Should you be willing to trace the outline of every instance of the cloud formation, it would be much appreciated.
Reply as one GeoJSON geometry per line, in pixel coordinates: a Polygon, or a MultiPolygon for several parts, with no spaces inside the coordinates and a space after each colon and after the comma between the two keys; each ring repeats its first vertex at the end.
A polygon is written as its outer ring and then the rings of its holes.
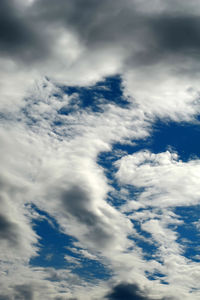
{"type": "MultiPolygon", "coordinates": [[[[4,17],[1,22],[4,33],[1,42],[1,49],[4,59],[1,63],[4,76],[2,80],[2,97],[6,96],[13,103],[12,91],[18,91],[19,97],[25,95],[25,91],[38,76],[46,75],[61,83],[68,84],[82,84],[87,85],[95,82],[106,76],[118,73],[122,74],[126,91],[143,110],[150,115],[171,118],[178,120],[191,120],[199,111],[198,95],[199,65],[198,53],[199,45],[199,35],[198,16],[199,6],[197,1],[192,1],[189,6],[186,1],[172,1],[153,1],[151,8],[146,1],[101,1],[70,1],[33,1],[25,5],[23,1],[2,1],[1,6],[4,17]],[[13,76],[13,72],[18,73],[17,84],[13,76]],[[5,86],[9,86],[10,92],[3,91],[5,86]]],[[[15,95],[15,104],[18,99],[15,95]]]]}
{"type": "MultiPolygon", "coordinates": [[[[199,186],[200,162],[198,157],[184,162],[179,159],[178,154],[171,151],[156,153],[145,150],[135,152],[134,147],[151,135],[153,123],[158,119],[179,122],[198,123],[199,107],[199,57],[200,37],[199,20],[200,6],[197,0],[186,1],[182,0],[153,0],[150,6],[147,0],[117,0],[113,1],[83,0],[37,0],[33,1],[17,0],[2,0],[0,4],[0,117],[1,167],[0,184],[1,190],[0,237],[1,277],[0,290],[2,299],[117,299],[173,299],[175,292],[178,300],[199,299],[199,267],[196,260],[186,256],[187,247],[180,238],[181,226],[186,226],[184,218],[176,209],[184,207],[199,207],[199,186]],[[34,221],[43,218],[41,211],[45,213],[45,218],[54,220],[60,233],[70,236],[74,239],[71,246],[66,245],[63,259],[76,266],[57,269],[53,267],[34,266],[30,263],[33,257],[40,256],[41,238],[36,232],[34,221]],[[78,269],[84,259],[94,263],[101,263],[111,275],[109,280],[99,279],[85,280],[78,269]],[[124,102],[118,103],[117,92],[106,77],[111,75],[118,77],[117,90],[124,102]],[[88,105],[84,105],[81,93],[83,87],[86,96],[93,94],[88,105]],[[100,164],[99,158],[102,153],[111,157],[100,164]],[[109,97],[105,95],[105,90],[110,91],[109,97]]],[[[192,218],[193,229],[199,230],[199,220],[192,218]]]]}
{"type": "Polygon", "coordinates": [[[117,163],[119,166],[119,170],[116,176],[124,183],[131,184],[139,188],[144,188],[144,191],[140,194],[139,199],[140,203],[151,206],[170,207],[182,205],[182,206],[195,205],[199,204],[198,173],[199,175],[199,160],[195,159],[185,163],[178,159],[178,154],[167,151],[163,153],[155,154],[148,151],[142,151],[132,155],[123,157],[122,160],[117,163]]]}
{"type": "MultiPolygon", "coordinates": [[[[112,292],[109,293],[106,297],[106,299],[111,300],[120,300],[124,299],[131,300],[152,300],[154,299],[150,298],[142,293],[139,288],[136,284],[124,283],[120,283],[113,288],[112,292]]],[[[166,297],[168,298],[162,298],[162,300],[172,300],[176,298],[166,297]]]]}
{"type": "Polygon", "coordinates": [[[113,291],[107,296],[107,299],[114,300],[120,300],[124,298],[125,298],[128,300],[147,300],[147,298],[146,296],[142,296],[140,291],[137,285],[131,284],[124,284],[122,283],[114,287],[113,291]]]}

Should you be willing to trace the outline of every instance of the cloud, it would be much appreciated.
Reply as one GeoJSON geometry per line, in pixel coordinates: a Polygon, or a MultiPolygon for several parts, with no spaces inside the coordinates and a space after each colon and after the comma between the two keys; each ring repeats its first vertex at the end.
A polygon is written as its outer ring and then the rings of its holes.
{"type": "Polygon", "coordinates": [[[15,297],[17,299],[22,299],[33,300],[34,298],[34,294],[32,293],[34,293],[31,287],[27,285],[19,285],[15,287],[16,294],[15,297]]]}
{"type": "Polygon", "coordinates": [[[8,220],[4,215],[0,215],[0,239],[3,240],[8,240],[11,245],[11,246],[15,246],[17,243],[17,238],[18,240],[17,234],[16,225],[8,220]]]}
{"type": "Polygon", "coordinates": [[[114,287],[112,292],[111,293],[107,295],[107,299],[112,300],[120,300],[124,299],[131,300],[145,300],[150,299],[145,296],[141,295],[141,292],[137,285],[121,283],[114,287]]]}
{"type": "Polygon", "coordinates": [[[73,216],[81,223],[89,228],[89,233],[90,239],[94,240],[96,245],[106,244],[112,240],[112,231],[108,230],[106,230],[106,227],[102,222],[101,218],[91,210],[90,212],[90,208],[92,205],[92,203],[83,189],[75,186],[76,187],[71,187],[69,191],[65,191],[62,196],[62,200],[67,213],[69,213],[73,216]]]}
{"type": "Polygon", "coordinates": [[[160,48],[167,52],[171,53],[172,52],[182,54],[186,54],[191,51],[191,55],[196,55],[195,51],[198,51],[200,44],[199,20],[196,16],[187,15],[185,16],[175,16],[167,17],[163,16],[159,18],[154,20],[153,27],[156,37],[160,45],[160,48]]]}
{"type": "Polygon", "coordinates": [[[197,186],[199,169],[199,160],[197,159],[189,161],[185,163],[178,159],[178,155],[176,153],[172,153],[168,151],[161,153],[155,154],[148,151],[142,151],[132,155],[125,156],[116,164],[120,167],[117,176],[121,182],[134,185],[138,188],[144,188],[144,191],[140,195],[138,200],[143,204],[153,206],[165,207],[185,205],[195,205],[199,204],[199,191],[197,186]]]}
{"type": "MultiPolygon", "coordinates": [[[[96,49],[103,46],[112,47],[112,42],[120,49],[119,39],[122,43],[122,48],[126,45],[132,46],[127,51],[123,48],[125,55],[140,54],[135,50],[141,50],[141,53],[146,54],[147,58],[154,63],[165,55],[173,53],[175,56],[177,51],[184,51],[186,48],[194,50],[199,48],[199,39],[198,18],[194,15],[188,12],[182,13],[187,4],[184,1],[166,6],[160,2],[163,8],[159,13],[153,10],[153,6],[147,11],[141,9],[141,4],[136,1],[123,1],[125,2],[117,1],[114,4],[112,1],[102,2],[88,0],[84,2],[77,0],[73,2],[59,0],[59,6],[50,0],[47,7],[46,1],[36,1],[33,7],[40,18],[47,22],[55,22],[74,30],[81,40],[89,48],[96,49]],[[133,42],[130,37],[138,44],[135,49],[133,42]],[[151,55],[147,54],[148,50],[150,50],[151,55]],[[184,33],[181,29],[185,29],[184,33]],[[143,33],[142,37],[139,33],[143,33]]],[[[143,1],[143,7],[145,7],[146,1],[143,1]]],[[[143,56],[145,64],[148,62],[143,56]]],[[[139,63],[143,64],[143,62],[139,60],[139,63]]],[[[134,56],[131,56],[134,61],[134,56]]]]}
{"type": "MultiPolygon", "coordinates": [[[[11,119],[2,118],[1,139],[3,147],[1,149],[2,169],[4,173],[2,180],[2,193],[5,200],[2,204],[2,214],[9,224],[15,224],[16,239],[19,246],[12,249],[7,243],[1,252],[7,262],[2,267],[5,273],[2,283],[2,291],[9,291],[8,295],[19,294],[23,292],[29,292],[26,287],[34,279],[32,295],[48,295],[61,294],[62,289],[60,285],[64,284],[67,294],[74,295],[81,299],[83,294],[87,294],[87,299],[93,295],[102,295],[106,287],[97,288],[88,287],[89,291],[85,292],[84,288],[80,289],[80,279],[74,283],[73,292],[69,292],[68,286],[71,282],[69,277],[52,271],[52,280],[56,279],[60,283],[53,284],[47,270],[38,271],[30,266],[25,268],[32,257],[37,254],[40,238],[35,234],[31,219],[37,217],[32,210],[32,204],[54,217],[59,225],[59,230],[78,239],[80,246],[95,254],[91,258],[103,255],[110,259],[113,255],[113,251],[118,254],[131,244],[127,236],[132,230],[131,222],[124,217],[121,213],[106,201],[107,193],[111,188],[108,183],[102,168],[96,162],[98,153],[103,150],[110,150],[110,141],[115,139],[117,128],[115,128],[123,114],[127,122],[121,125],[122,131],[116,139],[123,139],[133,135],[137,138],[147,134],[145,122],[132,114],[128,115],[128,110],[112,105],[108,105],[108,110],[100,114],[85,110],[80,111],[75,110],[73,114],[66,116],[60,116],[59,111],[61,106],[70,104],[70,98],[64,95],[50,81],[46,80],[38,88],[29,99],[16,117],[11,119]],[[6,275],[8,271],[12,275],[12,268],[8,263],[14,261],[19,276],[15,286],[24,286],[16,291],[10,286],[16,273],[16,270],[11,277],[6,275]],[[56,132],[54,122],[60,118],[61,123],[56,132]],[[129,131],[134,122],[137,129],[134,133],[129,131]],[[59,92],[60,97],[53,96],[54,92],[59,92]],[[39,288],[37,284],[43,284],[43,289],[39,288]],[[34,98],[38,98],[41,100],[36,102],[34,98]],[[67,282],[62,283],[65,277],[67,282]]],[[[88,256],[88,251],[82,254],[88,256]]],[[[8,226],[8,230],[14,229],[8,226]]]]}
{"type": "MultiPolygon", "coordinates": [[[[114,286],[112,290],[106,297],[106,299],[111,300],[120,300],[124,299],[129,300],[153,300],[153,298],[149,297],[143,293],[142,293],[140,289],[136,284],[124,283],[119,283],[118,285],[114,286]]],[[[166,297],[168,298],[162,298],[162,300],[172,300],[176,298],[166,297]]],[[[159,299],[161,300],[161,298],[159,299]]]]}
{"type": "MultiPolygon", "coordinates": [[[[1,241],[0,246],[1,252],[0,256],[3,261],[17,262],[19,260],[25,262],[29,261],[31,256],[36,255],[38,247],[35,245],[38,241],[38,236],[34,231],[32,227],[29,219],[26,215],[26,210],[20,208],[19,202],[17,205],[8,197],[10,196],[2,187],[1,192],[1,198],[0,205],[1,203],[0,226],[0,239],[1,241]]],[[[15,201],[19,201],[19,197],[15,197],[15,201]]],[[[16,189],[12,192],[18,192],[16,189]]]]}
{"type": "Polygon", "coordinates": [[[185,1],[166,2],[154,1],[150,9],[147,1],[128,0],[124,1],[85,1],[84,5],[80,0],[70,1],[35,1],[25,5],[23,1],[2,1],[2,11],[5,11],[2,26],[4,33],[2,41],[2,51],[6,55],[5,59],[0,61],[2,72],[2,98],[7,98],[7,102],[2,102],[2,108],[6,109],[8,102],[14,104],[17,100],[16,90],[21,98],[25,96],[27,90],[37,77],[46,75],[60,83],[69,84],[90,85],[106,76],[118,73],[122,75],[125,90],[135,104],[136,102],[144,112],[153,118],[157,116],[170,118],[177,121],[192,120],[199,113],[199,89],[198,85],[199,79],[199,62],[198,58],[199,42],[199,35],[198,16],[199,6],[197,1],[192,1],[190,5],[185,1]]]}
{"type": "Polygon", "coordinates": [[[2,0],[0,6],[1,15],[0,28],[1,28],[0,33],[0,51],[3,56],[19,59],[21,63],[34,61],[36,59],[41,59],[47,53],[48,49],[45,45],[40,37],[39,31],[36,31],[36,27],[31,21],[30,23],[28,19],[25,12],[12,0],[6,1],[2,0]]]}
{"type": "Polygon", "coordinates": [[[124,157],[115,164],[120,168],[116,174],[123,187],[135,187],[142,190],[132,198],[128,198],[126,204],[121,208],[125,212],[129,212],[129,218],[132,219],[134,224],[140,224],[140,230],[138,230],[138,235],[143,235],[142,231],[149,233],[148,239],[156,245],[157,251],[152,253],[153,257],[157,257],[157,261],[161,260],[162,264],[155,267],[162,274],[166,275],[165,280],[170,283],[172,292],[173,282],[176,282],[177,289],[180,286],[180,292],[183,293],[183,297],[186,297],[188,286],[197,286],[197,282],[195,278],[190,282],[185,279],[185,288],[181,279],[186,272],[192,272],[192,268],[196,268],[194,263],[184,256],[184,250],[183,245],[178,241],[179,235],[177,227],[184,223],[182,216],[175,213],[175,207],[191,206],[198,207],[199,203],[199,199],[197,183],[199,163],[199,159],[183,162],[178,159],[178,155],[168,151],[156,154],[144,150],[124,157]],[[139,202],[140,206],[135,206],[135,201],[139,202]]]}
{"type": "MultiPolygon", "coordinates": [[[[77,275],[71,273],[71,271],[62,269],[57,270],[53,268],[32,268],[26,264],[26,266],[17,263],[13,265],[7,266],[7,271],[3,273],[4,268],[1,262],[1,283],[0,283],[2,299],[20,299],[36,299],[40,297],[46,300],[51,299],[55,299],[58,297],[65,299],[72,298],[76,292],[77,286],[83,294],[83,282],[81,278],[77,275]],[[7,273],[9,271],[9,277],[7,273]]],[[[89,288],[88,291],[89,294],[89,288]]]]}

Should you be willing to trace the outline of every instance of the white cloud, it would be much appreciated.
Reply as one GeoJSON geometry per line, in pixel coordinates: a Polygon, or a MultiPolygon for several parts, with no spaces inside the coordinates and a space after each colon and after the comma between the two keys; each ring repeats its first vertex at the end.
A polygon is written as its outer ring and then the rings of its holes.
{"type": "Polygon", "coordinates": [[[142,151],[135,154],[123,157],[117,164],[119,166],[119,170],[117,174],[118,179],[123,183],[132,185],[139,188],[144,188],[144,191],[139,195],[138,200],[140,203],[146,206],[165,207],[171,207],[193,205],[199,204],[199,190],[198,185],[199,179],[200,162],[198,159],[185,162],[179,161],[176,153],[171,153],[168,151],[157,154],[151,153],[148,151],[142,151]]]}
{"type": "MultiPolygon", "coordinates": [[[[185,162],[180,161],[176,153],[167,152],[155,154],[148,151],[141,151],[131,155],[125,156],[117,161],[116,165],[119,169],[116,175],[122,186],[130,185],[130,186],[144,189],[138,194],[136,194],[134,199],[127,200],[127,204],[123,206],[122,211],[132,212],[128,217],[133,220],[140,223],[141,229],[150,234],[149,240],[155,244],[157,249],[154,254],[155,260],[161,261],[162,264],[154,267],[161,273],[166,275],[165,279],[169,284],[171,291],[175,289],[180,290],[181,294],[184,299],[189,299],[188,292],[192,289],[198,289],[198,280],[196,275],[198,274],[198,264],[184,257],[185,248],[178,240],[179,234],[176,227],[184,224],[184,220],[173,212],[173,208],[180,206],[184,206],[199,205],[199,171],[200,165],[198,159],[185,162]],[[132,202],[139,202],[138,207],[131,204],[132,202]],[[187,279],[188,274],[192,276],[191,280],[187,279]],[[143,210],[139,211],[140,207],[143,210]]],[[[198,291],[193,294],[194,299],[198,299],[198,291]]]]}
{"type": "MultiPolygon", "coordinates": [[[[12,207],[10,219],[15,223],[15,231],[19,225],[19,235],[24,238],[19,240],[20,254],[19,259],[22,263],[22,258],[26,258],[26,264],[37,251],[33,244],[38,243],[39,239],[31,228],[31,219],[39,216],[33,212],[31,206],[26,204],[34,204],[55,218],[60,226],[60,230],[77,238],[82,249],[80,254],[90,259],[104,257],[109,266],[115,253],[120,259],[120,253],[133,244],[126,236],[132,232],[131,222],[115,208],[106,202],[107,194],[111,189],[102,168],[96,163],[97,155],[102,151],[107,151],[111,149],[111,141],[122,141],[128,138],[139,138],[147,135],[147,124],[139,114],[113,105],[106,105],[106,110],[100,114],[89,111],[79,111],[75,109],[73,114],[60,117],[61,123],[56,132],[54,122],[59,119],[58,111],[64,105],[70,105],[70,97],[63,95],[62,91],[46,79],[32,90],[33,96],[29,93],[29,97],[21,111],[12,120],[2,119],[1,139],[4,146],[2,150],[2,168],[5,172],[3,184],[5,196],[10,200],[5,202],[12,207]],[[120,125],[120,133],[117,127],[123,117],[124,123],[120,125]],[[56,92],[60,97],[53,96],[56,92]],[[37,103],[34,99],[40,99],[37,103]]],[[[12,254],[6,245],[2,252],[7,255],[7,261],[11,260],[12,254]]],[[[23,287],[22,290],[28,292],[25,287],[28,281],[21,278],[21,282],[16,284],[23,287]]],[[[27,272],[35,273],[34,269],[30,268],[27,272]]],[[[24,264],[19,271],[21,275],[24,264]]],[[[54,289],[48,281],[47,285],[54,289]]],[[[10,269],[8,264],[3,267],[10,269]]]]}

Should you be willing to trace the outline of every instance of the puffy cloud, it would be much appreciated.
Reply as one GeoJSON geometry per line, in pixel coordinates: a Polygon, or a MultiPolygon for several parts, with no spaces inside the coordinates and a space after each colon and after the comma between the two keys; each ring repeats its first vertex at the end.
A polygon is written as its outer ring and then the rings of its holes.
{"type": "Polygon", "coordinates": [[[147,206],[168,207],[175,207],[180,205],[184,206],[191,205],[195,205],[199,204],[199,194],[198,183],[200,163],[198,159],[187,161],[189,162],[183,162],[179,160],[177,154],[167,151],[163,153],[155,154],[148,151],[142,151],[132,155],[126,156],[116,163],[120,167],[117,176],[122,183],[130,184],[138,188],[144,188],[144,191],[139,196],[138,200],[147,206]]]}

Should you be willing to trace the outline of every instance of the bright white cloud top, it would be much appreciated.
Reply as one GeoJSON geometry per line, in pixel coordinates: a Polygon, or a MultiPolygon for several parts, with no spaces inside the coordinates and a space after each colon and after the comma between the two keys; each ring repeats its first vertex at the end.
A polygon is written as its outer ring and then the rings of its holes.
{"type": "Polygon", "coordinates": [[[7,300],[67,299],[76,300],[196,300],[200,298],[199,232],[200,228],[200,190],[199,123],[200,107],[199,94],[200,6],[197,0],[183,1],[110,0],[106,1],[90,0],[37,0],[33,1],[15,0],[1,0],[0,7],[0,155],[1,163],[0,194],[0,299],[7,300]]]}

